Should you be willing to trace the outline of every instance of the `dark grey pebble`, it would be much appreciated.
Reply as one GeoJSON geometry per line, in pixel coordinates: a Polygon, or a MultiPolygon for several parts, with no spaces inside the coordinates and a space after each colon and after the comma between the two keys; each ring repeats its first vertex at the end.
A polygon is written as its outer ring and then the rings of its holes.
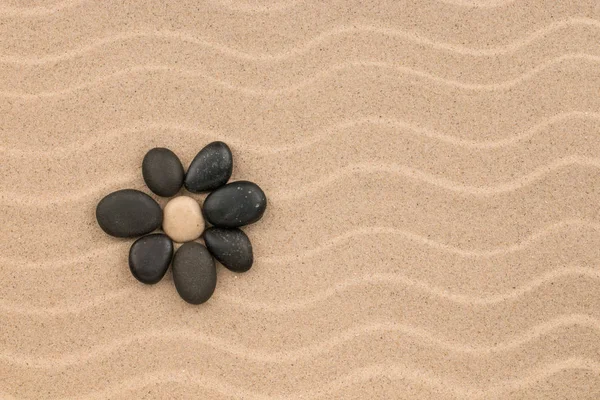
{"type": "Polygon", "coordinates": [[[111,193],[103,198],[98,204],[96,210],[96,218],[101,228],[108,234],[117,237],[135,237],[150,233],[161,226],[163,214],[162,210],[157,202],[145,193],[132,189],[125,189],[111,193]]]}
{"type": "Polygon", "coordinates": [[[142,172],[145,183],[151,191],[160,196],[167,197],[174,196],[182,187],[185,173],[181,162],[175,153],[168,149],[164,148],[152,148],[145,156],[142,163],[142,172]]]}
{"type": "Polygon", "coordinates": [[[129,256],[129,265],[131,272],[136,279],[143,283],[150,284],[154,284],[160,281],[167,271],[173,255],[173,243],[167,235],[160,233],[144,236],[135,241],[130,249],[129,256]]]}
{"type": "Polygon", "coordinates": [[[214,260],[206,248],[202,244],[195,242],[186,242],[176,251],[172,265],[173,278],[176,289],[182,299],[191,304],[200,304],[206,302],[212,295],[215,289],[217,280],[216,269],[214,260]]]}
{"type": "Polygon", "coordinates": [[[218,261],[230,270],[236,272],[246,272],[251,268],[253,261],[253,254],[251,242],[246,234],[241,230],[237,228],[229,229],[211,227],[204,232],[204,240],[209,251],[218,261]]]}
{"type": "Polygon", "coordinates": [[[211,191],[220,187],[227,183],[231,176],[233,167],[233,159],[231,151],[224,142],[216,141],[209,144],[200,151],[195,157],[188,168],[185,179],[185,186],[188,191],[195,193],[211,191]]]}
{"type": "Polygon", "coordinates": [[[263,215],[266,209],[267,201],[265,194],[259,186],[254,183],[247,181],[237,181],[228,184],[212,192],[206,199],[203,206],[205,217],[212,225],[224,228],[231,228],[243,226],[258,221],[263,215]]]}

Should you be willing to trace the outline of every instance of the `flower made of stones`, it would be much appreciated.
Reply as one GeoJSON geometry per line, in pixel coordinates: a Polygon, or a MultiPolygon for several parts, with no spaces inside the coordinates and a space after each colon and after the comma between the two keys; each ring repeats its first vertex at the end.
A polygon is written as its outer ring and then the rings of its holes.
{"type": "Polygon", "coordinates": [[[129,270],[138,281],[153,285],[162,279],[171,264],[174,283],[177,291],[184,300],[192,304],[201,304],[208,300],[214,292],[217,281],[216,266],[213,257],[233,272],[245,272],[251,268],[253,261],[252,245],[248,237],[239,227],[256,222],[262,218],[267,206],[266,196],[260,186],[248,181],[237,181],[229,183],[233,168],[233,158],[230,148],[223,142],[217,141],[207,145],[195,156],[186,173],[180,160],[171,150],[164,148],[153,148],[145,156],[142,163],[142,175],[147,186],[155,194],[164,197],[172,197],[162,211],[159,204],[146,193],[133,189],[124,189],[106,195],[97,205],[96,216],[99,225],[107,234],[120,238],[141,237],[132,244],[129,254],[129,270]],[[182,195],[175,197],[183,186],[192,193],[209,193],[202,206],[192,197],[182,195]],[[175,252],[173,242],[183,243],[175,252]],[[205,230],[205,220],[212,226],[205,230]],[[202,237],[206,246],[196,241],[202,237]],[[161,228],[163,232],[153,232],[161,228]]]}

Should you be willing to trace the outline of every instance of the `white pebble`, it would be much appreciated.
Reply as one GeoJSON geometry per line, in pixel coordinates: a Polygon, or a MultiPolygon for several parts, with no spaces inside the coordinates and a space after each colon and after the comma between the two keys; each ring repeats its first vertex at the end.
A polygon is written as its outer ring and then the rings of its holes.
{"type": "Polygon", "coordinates": [[[163,220],[163,231],[174,241],[180,243],[192,241],[198,238],[204,230],[205,224],[199,203],[190,197],[186,196],[180,196],[172,199],[168,202],[163,211],[164,215],[163,220]]]}

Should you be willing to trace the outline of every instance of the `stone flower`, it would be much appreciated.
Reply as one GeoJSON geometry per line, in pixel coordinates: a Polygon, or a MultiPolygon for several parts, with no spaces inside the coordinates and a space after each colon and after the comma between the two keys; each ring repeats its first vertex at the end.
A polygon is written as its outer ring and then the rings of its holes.
{"type": "Polygon", "coordinates": [[[198,153],[191,163],[186,173],[180,160],[171,150],[164,148],[153,148],[146,154],[142,163],[142,172],[145,183],[152,192],[163,197],[171,197],[177,195],[183,186],[192,193],[210,193],[204,202],[203,209],[195,199],[184,195],[173,197],[162,210],[159,204],[146,193],[133,189],[118,190],[104,197],[97,205],[96,216],[99,225],[107,234],[121,238],[139,237],[131,246],[129,254],[129,265],[132,275],[141,282],[149,284],[159,283],[172,263],[173,280],[178,293],[186,301],[193,304],[200,304],[208,300],[214,292],[217,279],[214,257],[227,268],[236,272],[245,272],[251,268],[253,261],[252,245],[248,237],[239,227],[256,222],[264,215],[267,203],[266,197],[260,186],[248,181],[237,181],[229,183],[233,167],[233,159],[231,151],[225,143],[217,141],[209,144],[198,153]],[[174,242],[184,243],[174,252],[174,242]],[[202,236],[207,247],[197,241],[202,236]],[[212,226],[205,230],[205,220],[212,226]],[[162,227],[162,232],[151,233],[162,227]]]}

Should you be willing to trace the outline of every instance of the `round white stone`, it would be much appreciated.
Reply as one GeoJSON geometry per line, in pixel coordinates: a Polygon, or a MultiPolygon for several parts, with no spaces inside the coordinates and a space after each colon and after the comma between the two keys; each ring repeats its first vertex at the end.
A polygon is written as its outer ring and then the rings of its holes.
{"type": "Polygon", "coordinates": [[[204,229],[205,225],[200,206],[198,202],[190,197],[186,196],[180,196],[172,199],[168,202],[163,211],[163,231],[174,241],[180,243],[192,241],[200,237],[204,229]]]}

